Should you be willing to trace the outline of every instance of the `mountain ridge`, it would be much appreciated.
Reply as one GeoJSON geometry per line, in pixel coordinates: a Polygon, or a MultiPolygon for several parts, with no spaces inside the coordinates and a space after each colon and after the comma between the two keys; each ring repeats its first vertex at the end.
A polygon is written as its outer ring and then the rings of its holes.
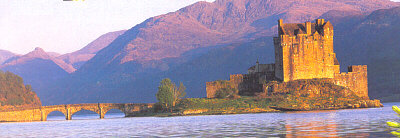
{"type": "Polygon", "coordinates": [[[113,41],[120,35],[124,33],[127,30],[121,30],[119,31],[111,32],[104,34],[100,36],[96,39],[81,49],[74,52],[65,54],[57,57],[55,58],[62,60],[68,64],[70,64],[76,69],[78,69],[85,63],[97,54],[98,50],[99,51],[110,44],[113,41]]]}
{"type": "Polygon", "coordinates": [[[14,59],[5,63],[2,63],[4,64],[0,66],[0,68],[2,68],[7,66],[11,66],[20,64],[24,64],[29,61],[38,58],[43,59],[47,59],[51,60],[67,72],[70,73],[74,72],[75,70],[72,66],[66,63],[61,60],[59,60],[53,57],[48,54],[42,49],[38,47],[33,51],[29,53],[19,57],[17,57],[14,59]]]}

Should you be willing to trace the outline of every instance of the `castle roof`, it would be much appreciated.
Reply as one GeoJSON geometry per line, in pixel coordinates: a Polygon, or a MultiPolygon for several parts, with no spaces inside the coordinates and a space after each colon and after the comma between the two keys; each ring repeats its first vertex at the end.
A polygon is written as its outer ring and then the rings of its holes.
{"type": "MultiPolygon", "coordinates": [[[[259,71],[262,72],[266,72],[273,71],[275,66],[275,64],[259,64],[259,71]]],[[[256,70],[256,66],[251,66],[248,70],[249,72],[254,72],[256,70]]],[[[248,73],[250,74],[252,73],[248,73]]]]}
{"type": "MultiPolygon", "coordinates": [[[[287,23],[289,24],[284,24],[281,26],[283,31],[284,35],[295,36],[298,34],[306,34],[303,32],[306,32],[305,23],[287,23]]],[[[316,24],[314,23],[312,23],[311,26],[312,30],[311,28],[311,34],[315,33],[316,29],[315,29],[316,24]]]]}
{"type": "MultiPolygon", "coordinates": [[[[306,23],[288,23],[284,24],[282,23],[279,31],[279,35],[283,35],[296,36],[299,34],[306,34],[307,30],[306,29],[306,23]]],[[[311,34],[315,34],[316,33],[321,34],[321,30],[322,30],[325,28],[333,28],[332,24],[329,21],[327,22],[322,23],[322,25],[317,25],[317,23],[311,23],[311,34]]]]}
{"type": "Polygon", "coordinates": [[[340,65],[340,64],[336,57],[334,59],[334,65],[340,65]]]}

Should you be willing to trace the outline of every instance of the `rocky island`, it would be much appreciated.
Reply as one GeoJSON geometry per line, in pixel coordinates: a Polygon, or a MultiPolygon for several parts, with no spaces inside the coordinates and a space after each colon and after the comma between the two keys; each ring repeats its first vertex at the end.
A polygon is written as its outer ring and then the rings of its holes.
{"type": "MultiPolygon", "coordinates": [[[[339,63],[333,50],[333,27],[331,23],[322,19],[317,19],[314,24],[310,22],[302,23],[290,23],[284,24],[282,18],[278,22],[278,37],[274,37],[275,63],[267,64],[261,64],[257,61],[255,66],[250,67],[247,74],[238,74],[230,75],[230,81],[220,80],[206,83],[207,98],[198,99],[194,98],[190,99],[175,100],[173,106],[169,106],[169,113],[160,115],[178,115],[211,114],[248,113],[290,111],[325,110],[345,109],[358,108],[371,108],[384,106],[377,100],[370,100],[368,94],[368,80],[367,65],[354,65],[348,67],[348,72],[341,72],[339,63]]],[[[166,101],[154,105],[154,112],[149,114],[155,115],[161,110],[167,108],[163,103],[167,106],[166,101]]],[[[174,96],[175,99],[180,97],[174,96]]]]}

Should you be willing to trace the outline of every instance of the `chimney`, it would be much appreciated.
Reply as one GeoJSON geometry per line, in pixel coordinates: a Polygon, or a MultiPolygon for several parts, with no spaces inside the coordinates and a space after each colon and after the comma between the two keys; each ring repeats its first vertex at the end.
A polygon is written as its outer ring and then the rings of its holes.
{"type": "Polygon", "coordinates": [[[324,24],[324,19],[317,19],[316,21],[318,26],[320,26],[324,24]]]}
{"type": "Polygon", "coordinates": [[[306,33],[309,37],[311,34],[311,22],[307,22],[305,23],[306,27],[306,33]]]}
{"type": "Polygon", "coordinates": [[[278,27],[281,27],[283,25],[283,21],[284,20],[280,19],[278,21],[278,27]]]}
{"type": "Polygon", "coordinates": [[[283,21],[284,20],[280,19],[278,21],[278,32],[279,36],[284,34],[282,29],[283,21]]]}
{"type": "Polygon", "coordinates": [[[259,63],[257,58],[256,67],[256,73],[260,72],[259,69],[259,63]]]}

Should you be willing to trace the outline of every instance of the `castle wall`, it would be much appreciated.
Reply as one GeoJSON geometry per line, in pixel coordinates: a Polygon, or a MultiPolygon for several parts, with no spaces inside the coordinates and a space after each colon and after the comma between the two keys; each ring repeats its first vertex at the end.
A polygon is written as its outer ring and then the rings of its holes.
{"type": "Polygon", "coordinates": [[[367,65],[361,65],[357,66],[349,66],[348,69],[348,73],[335,73],[334,82],[337,85],[343,86],[348,88],[353,91],[356,95],[362,98],[367,100],[369,99],[368,94],[368,84],[367,69],[367,65]]]}
{"type": "MultiPolygon", "coordinates": [[[[223,86],[219,84],[218,85],[215,81],[213,82],[206,82],[206,86],[207,98],[215,98],[216,91],[222,87],[225,87],[223,86]]],[[[242,86],[241,83],[242,85],[243,79],[243,75],[241,74],[233,74],[235,75],[230,75],[230,78],[229,83],[233,85],[235,87],[240,91],[242,86]]]]}
{"type": "Polygon", "coordinates": [[[206,82],[206,88],[207,98],[215,98],[215,94],[216,94],[217,87],[214,82],[206,82]]]}
{"type": "Polygon", "coordinates": [[[278,79],[282,81],[284,80],[283,69],[283,61],[282,46],[280,45],[284,45],[280,43],[281,39],[282,38],[276,37],[272,38],[274,39],[274,43],[275,59],[275,77],[278,79]]]}
{"type": "MultiPolygon", "coordinates": [[[[244,74],[236,74],[230,75],[230,78],[229,83],[233,85],[232,86],[237,88],[239,92],[239,95],[248,95],[250,96],[257,92],[264,92],[265,86],[262,85],[264,84],[260,84],[260,80],[262,80],[271,81],[275,79],[274,72],[260,72],[262,73],[244,74]]],[[[215,82],[206,82],[206,86],[207,98],[215,98],[216,91],[222,87],[224,86],[222,86],[214,81],[215,82]]]]}
{"type": "Polygon", "coordinates": [[[234,87],[238,88],[239,92],[241,88],[240,89],[240,85],[243,81],[243,75],[241,74],[233,74],[235,75],[230,75],[230,83],[233,84],[234,87]]]}
{"type": "Polygon", "coordinates": [[[250,96],[254,94],[254,92],[261,92],[263,91],[263,87],[261,83],[260,85],[260,79],[264,79],[265,75],[261,73],[257,73],[259,74],[244,74],[243,77],[243,82],[239,90],[239,94],[242,95],[246,95],[250,96]]]}
{"type": "MultiPolygon", "coordinates": [[[[319,30],[324,33],[320,35],[317,31],[313,34],[309,35],[310,28],[307,29],[307,34],[299,33],[296,35],[279,34],[279,37],[274,37],[275,55],[276,69],[275,76],[285,82],[295,80],[301,79],[324,78],[334,78],[335,67],[334,63],[336,55],[333,51],[333,27],[329,26],[325,26],[322,28],[316,24],[315,27],[317,28],[314,30],[319,30]]],[[[285,29],[282,25],[279,29],[285,29]]]]}

